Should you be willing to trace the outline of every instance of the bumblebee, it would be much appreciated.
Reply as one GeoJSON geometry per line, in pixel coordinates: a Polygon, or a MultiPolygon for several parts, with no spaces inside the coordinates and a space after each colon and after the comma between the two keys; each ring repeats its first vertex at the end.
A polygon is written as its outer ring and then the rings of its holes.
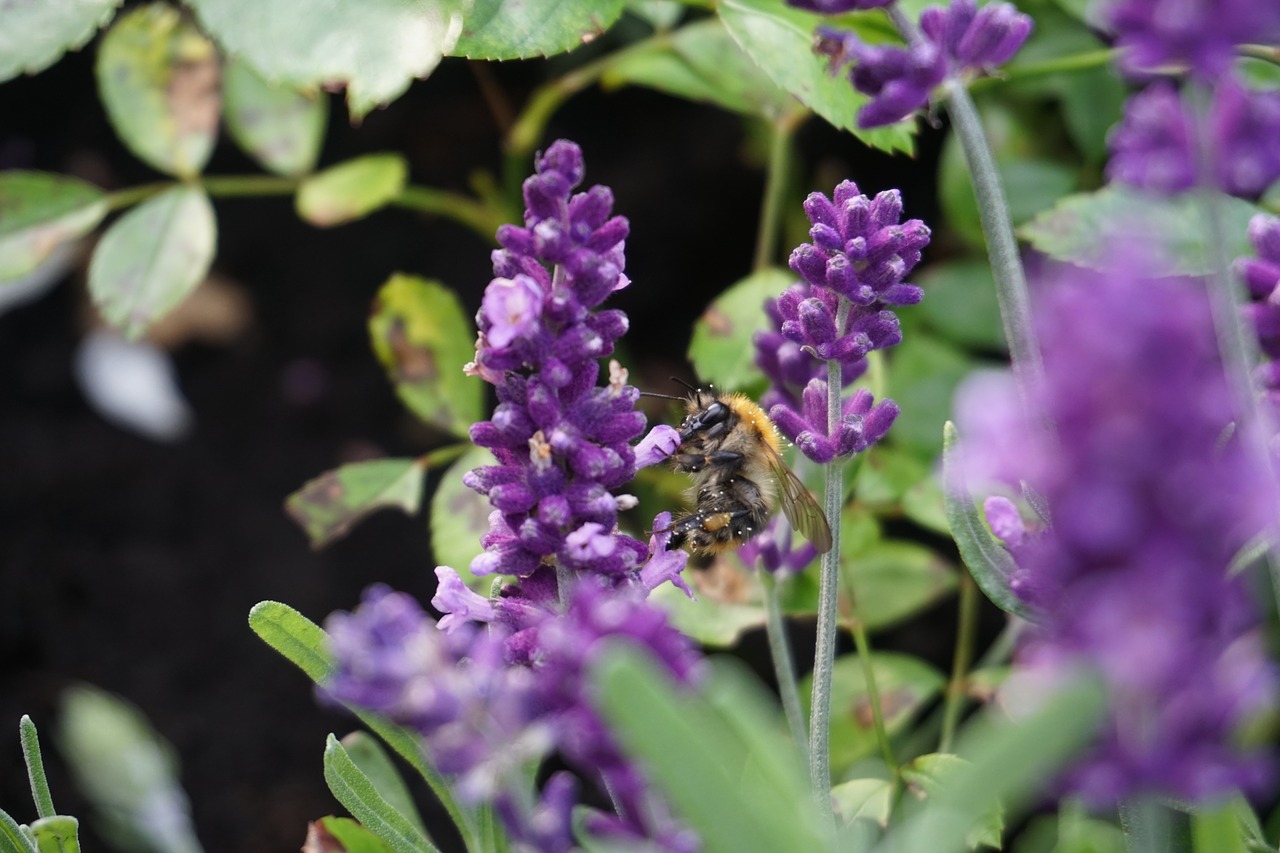
{"type": "Polygon", "coordinates": [[[680,428],[681,446],[671,460],[676,469],[692,475],[695,483],[689,492],[694,511],[672,522],[672,546],[687,545],[695,552],[716,553],[736,548],[761,531],[778,501],[790,524],[813,544],[820,554],[830,550],[832,541],[828,522],[814,497],[780,457],[780,439],[775,426],[762,408],[743,394],[716,394],[712,385],[706,390],[689,386],[690,394],[684,400],[687,414],[680,428]]]}

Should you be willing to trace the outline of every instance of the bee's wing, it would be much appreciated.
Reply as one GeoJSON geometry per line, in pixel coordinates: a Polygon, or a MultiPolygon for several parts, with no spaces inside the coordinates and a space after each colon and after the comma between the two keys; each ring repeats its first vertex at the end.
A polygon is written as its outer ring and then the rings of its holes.
{"type": "Polygon", "coordinates": [[[781,505],[787,519],[793,528],[798,531],[814,546],[818,553],[826,553],[832,546],[831,532],[823,511],[810,491],[788,467],[778,454],[768,453],[770,469],[779,487],[781,505]]]}

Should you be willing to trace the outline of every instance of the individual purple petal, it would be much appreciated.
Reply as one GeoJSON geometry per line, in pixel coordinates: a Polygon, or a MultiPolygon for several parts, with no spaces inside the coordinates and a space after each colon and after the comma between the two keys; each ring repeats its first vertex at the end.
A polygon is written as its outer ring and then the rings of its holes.
{"type": "Polygon", "coordinates": [[[680,445],[679,431],[667,424],[661,424],[654,427],[636,447],[635,451],[636,465],[637,469],[644,468],[664,461],[672,455],[680,445]]]}
{"type": "Polygon", "coordinates": [[[435,571],[438,581],[437,590],[431,601],[432,606],[446,615],[438,621],[439,630],[450,633],[468,622],[491,622],[497,615],[492,601],[468,588],[456,571],[449,567],[439,566],[435,571]]]}
{"type": "Polygon", "coordinates": [[[1122,122],[1111,133],[1108,142],[1112,155],[1107,168],[1108,178],[1135,186],[1165,192],[1180,192],[1196,184],[1196,166],[1194,142],[1194,127],[1176,90],[1168,84],[1156,83],[1128,100],[1122,122]]]}

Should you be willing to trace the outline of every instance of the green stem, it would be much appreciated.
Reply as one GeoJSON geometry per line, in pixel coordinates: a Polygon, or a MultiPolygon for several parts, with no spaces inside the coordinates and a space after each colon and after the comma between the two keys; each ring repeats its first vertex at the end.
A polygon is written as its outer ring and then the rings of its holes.
{"type": "MultiPolygon", "coordinates": [[[[265,175],[224,175],[220,176],[204,176],[188,183],[200,186],[212,197],[246,197],[293,194],[300,184],[300,179],[265,175]]],[[[177,185],[176,180],[144,184],[109,193],[106,200],[110,212],[142,202],[177,185]]]]}
{"type": "Polygon", "coordinates": [[[883,708],[874,670],[870,646],[856,597],[851,590],[850,600],[852,631],[856,649],[862,669],[872,715],[873,728],[882,758],[890,771],[896,775],[897,763],[884,721],[883,708]]]}
{"type": "Polygon", "coordinates": [[[24,758],[27,768],[29,781],[38,817],[42,819],[58,815],[51,797],[51,793],[45,773],[37,730],[29,715],[23,715],[20,721],[20,738],[24,758]]]}
{"type": "Polygon", "coordinates": [[[966,571],[960,574],[959,621],[951,676],[947,689],[942,728],[939,744],[939,752],[951,752],[955,733],[966,695],[968,678],[976,639],[979,601],[976,584],[966,571]]]}
{"type": "MultiPolygon", "coordinates": [[[[822,558],[821,569],[816,644],[812,686],[809,737],[809,767],[812,787],[825,811],[828,807],[830,787],[829,741],[831,694],[837,633],[837,606],[839,582],[841,507],[843,500],[843,460],[836,459],[825,465],[824,511],[832,534],[832,546],[822,558]]],[[[827,362],[828,436],[838,436],[841,409],[842,367],[839,359],[827,362]]],[[[837,329],[845,329],[850,308],[849,300],[842,296],[839,300],[836,323],[837,329]]]]}
{"type": "Polygon", "coordinates": [[[1238,52],[1243,56],[1255,58],[1277,64],[1280,64],[1280,47],[1272,45],[1254,44],[1238,45],[1238,52]]]}
{"type": "Polygon", "coordinates": [[[1025,404],[1029,399],[1029,391],[1040,384],[1043,374],[1043,364],[1031,317],[1029,294],[1016,240],[1012,228],[1006,196],[976,106],[964,86],[958,80],[950,79],[944,83],[952,126],[960,143],[971,175],[982,227],[986,240],[1002,322],[1014,370],[1019,380],[1025,404]]]}
{"type": "Polygon", "coordinates": [[[447,217],[469,228],[489,242],[493,242],[495,233],[504,220],[492,208],[461,194],[418,185],[405,187],[390,204],[424,213],[447,217]]]}
{"type": "Polygon", "coordinates": [[[1119,808],[1119,816],[1127,853],[1165,853],[1172,849],[1172,828],[1168,809],[1150,796],[1141,796],[1121,801],[1119,808]]]}
{"type": "Polygon", "coordinates": [[[1111,65],[1117,54],[1116,49],[1099,49],[1040,61],[1006,66],[997,76],[983,77],[970,81],[968,87],[971,92],[980,91],[1007,82],[1016,82],[1056,74],[1105,68],[1111,65]]]}
{"type": "Polygon", "coordinates": [[[767,569],[760,567],[758,571],[763,591],[766,610],[766,633],[785,716],[796,748],[803,754],[807,747],[807,738],[791,653],[780,601],[778,596],[776,579],[767,569]]]}
{"type": "Polygon", "coordinates": [[[430,470],[448,465],[460,457],[473,446],[469,441],[460,441],[452,444],[437,448],[419,457],[418,461],[425,470],[430,470]]]}
{"type": "Polygon", "coordinates": [[[773,122],[771,145],[764,192],[760,215],[753,267],[757,272],[770,266],[776,259],[777,247],[781,238],[781,224],[793,151],[794,134],[806,114],[800,110],[786,114],[773,122]]]}

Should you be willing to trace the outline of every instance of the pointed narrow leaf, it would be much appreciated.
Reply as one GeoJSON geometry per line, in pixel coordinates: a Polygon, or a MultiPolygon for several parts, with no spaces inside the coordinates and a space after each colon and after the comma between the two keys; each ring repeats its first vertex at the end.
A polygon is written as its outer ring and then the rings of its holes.
{"type": "Polygon", "coordinates": [[[288,513],[306,532],[313,548],[321,548],[346,535],[356,523],[372,512],[386,508],[398,508],[408,514],[415,514],[419,509],[426,473],[420,459],[397,458],[372,460],[348,464],[326,473],[310,481],[287,498],[285,506],[288,513]]]}
{"type": "Polygon", "coordinates": [[[128,212],[110,226],[97,247],[89,267],[89,290],[104,319],[135,340],[153,323],[182,301],[204,278],[212,261],[216,240],[216,224],[212,207],[203,189],[197,186],[175,186],[128,212]]]}
{"type": "Polygon", "coordinates": [[[953,423],[949,421],[944,426],[944,485],[947,513],[952,535],[962,558],[971,575],[987,597],[1001,609],[1030,621],[1036,621],[1035,615],[1010,589],[1010,579],[1016,570],[1016,563],[989,531],[965,483],[957,445],[958,437],[953,423]]]}
{"type": "Polygon", "coordinates": [[[821,16],[788,7],[774,0],[723,0],[716,8],[727,29],[745,53],[753,59],[771,79],[837,128],[847,130],[869,145],[889,152],[900,151],[910,154],[914,147],[914,120],[909,120],[887,127],[865,130],[856,127],[856,114],[868,98],[855,90],[846,75],[829,75],[826,61],[813,52],[814,33],[823,20],[821,16]]]}
{"type": "Polygon", "coordinates": [[[405,783],[384,749],[373,737],[362,731],[355,731],[342,738],[341,743],[348,756],[367,777],[391,808],[404,817],[425,836],[430,837],[405,783]]]}
{"type": "Polygon", "coordinates": [[[408,820],[393,809],[382,797],[369,779],[351,759],[336,738],[331,733],[327,739],[324,757],[324,775],[331,792],[365,827],[377,835],[398,853],[430,853],[438,850],[408,820]]]}
{"type": "Polygon", "coordinates": [[[699,378],[712,381],[719,387],[734,389],[745,387],[759,380],[762,374],[754,362],[753,338],[757,331],[769,327],[764,305],[767,299],[776,298],[796,279],[792,273],[777,268],[769,268],[755,273],[733,284],[709,305],[695,324],[687,355],[699,378]]]}
{"type": "Polygon", "coordinates": [[[23,832],[19,824],[4,810],[0,808],[0,853],[37,853],[35,845],[23,832]]]}
{"type": "Polygon", "coordinates": [[[110,120],[118,135],[134,154],[160,171],[183,177],[191,177],[201,172],[213,149],[219,118],[219,60],[214,46],[171,5],[156,3],[137,8],[122,16],[108,32],[99,48],[96,71],[100,94],[110,120]]]}
{"type": "Polygon", "coordinates": [[[465,0],[330,0],[310,14],[300,14],[296,0],[189,0],[203,28],[218,41],[229,55],[242,56],[267,79],[307,87],[346,85],[349,110],[354,120],[402,95],[414,78],[425,78],[453,46],[461,29],[465,0]]]}
{"type": "Polygon", "coordinates": [[[473,59],[504,60],[544,57],[572,50],[597,38],[608,30],[619,18],[625,5],[623,0],[476,0],[466,15],[461,34],[449,55],[473,59]]]}
{"type": "Polygon", "coordinates": [[[492,510],[487,498],[466,486],[462,480],[465,473],[477,467],[496,464],[492,454],[487,448],[472,447],[447,470],[431,500],[430,519],[432,553],[435,564],[454,568],[468,585],[475,589],[486,591],[493,578],[475,576],[469,570],[470,563],[483,550],[479,538],[489,531],[488,518],[492,510]]]}
{"type": "Polygon", "coordinates": [[[30,171],[0,171],[0,283],[22,277],[38,267],[60,245],[90,232],[105,216],[107,207],[103,193],[87,183],[62,175],[30,171]]]}
{"type": "Polygon", "coordinates": [[[633,755],[668,796],[669,801],[696,832],[706,853],[775,853],[780,850],[824,850],[830,845],[797,756],[787,750],[782,722],[761,707],[760,691],[747,685],[742,675],[717,668],[704,689],[713,700],[677,689],[644,652],[621,645],[602,656],[593,667],[591,678],[599,707],[629,755],[633,755]]]}
{"type": "Polygon", "coordinates": [[[296,198],[296,211],[301,218],[320,227],[329,227],[359,219],[384,206],[396,197],[404,187],[407,177],[407,164],[401,155],[388,153],[362,156],[331,167],[306,179],[299,188],[296,198]]]}
{"type": "Polygon", "coordinates": [[[472,423],[481,419],[484,385],[479,379],[465,374],[464,368],[474,357],[475,328],[455,294],[440,283],[397,272],[378,291],[369,322],[369,328],[373,349],[395,385],[397,393],[406,406],[425,422],[465,438],[472,423]]]}
{"type": "Polygon", "coordinates": [[[317,88],[305,91],[293,85],[269,83],[243,59],[233,58],[227,61],[223,73],[223,111],[230,134],[242,148],[267,169],[281,175],[294,176],[312,171],[316,164],[328,118],[328,96],[317,88]]]}
{"type": "Polygon", "coordinates": [[[308,824],[307,841],[303,848],[304,853],[386,853],[395,853],[383,840],[353,819],[330,815],[308,824]]]}
{"type": "Polygon", "coordinates": [[[619,55],[602,78],[602,85],[609,88],[625,85],[643,85],[690,100],[709,102],[728,110],[774,120],[800,107],[794,97],[774,83],[735,43],[718,18],[713,17],[678,28],[668,40],[652,42],[642,49],[631,49],[619,55]]]}
{"type": "Polygon", "coordinates": [[[20,720],[20,738],[30,786],[39,817],[44,818],[57,816],[44,768],[38,733],[34,723],[28,715],[24,715],[20,720]]]}
{"type": "Polygon", "coordinates": [[[38,2],[5,4],[3,25],[0,29],[0,83],[24,73],[35,74],[54,64],[66,51],[79,49],[114,15],[122,0],[42,0],[38,2]]]}

